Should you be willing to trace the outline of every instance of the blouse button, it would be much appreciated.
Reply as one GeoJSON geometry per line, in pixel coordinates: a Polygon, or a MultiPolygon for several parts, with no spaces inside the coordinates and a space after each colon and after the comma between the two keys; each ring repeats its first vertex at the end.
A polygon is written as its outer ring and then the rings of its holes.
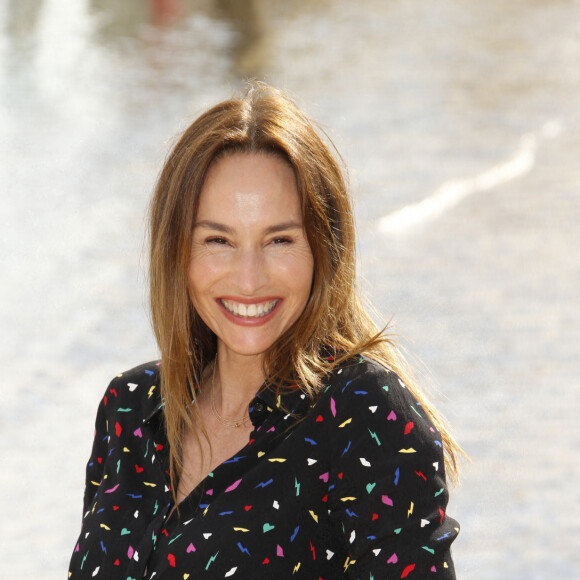
{"type": "Polygon", "coordinates": [[[262,412],[264,408],[264,406],[261,402],[257,402],[254,408],[256,412],[262,412]]]}

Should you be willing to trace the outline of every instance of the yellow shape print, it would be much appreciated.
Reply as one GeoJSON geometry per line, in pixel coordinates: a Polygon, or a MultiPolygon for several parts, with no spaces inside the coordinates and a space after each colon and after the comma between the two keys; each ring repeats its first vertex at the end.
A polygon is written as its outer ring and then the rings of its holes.
{"type": "Polygon", "coordinates": [[[345,573],[349,566],[354,565],[356,562],[356,560],[352,560],[351,561],[350,556],[348,556],[346,561],[345,562],[344,567],[345,573]]]}

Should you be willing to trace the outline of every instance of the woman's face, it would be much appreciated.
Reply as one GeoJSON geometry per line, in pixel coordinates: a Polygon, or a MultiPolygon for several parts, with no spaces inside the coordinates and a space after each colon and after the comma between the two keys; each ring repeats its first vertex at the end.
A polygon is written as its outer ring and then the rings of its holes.
{"type": "Polygon", "coordinates": [[[313,257],[303,226],[300,199],[293,170],[286,162],[275,156],[264,154],[236,153],[219,159],[211,166],[201,192],[198,212],[193,234],[193,241],[188,276],[189,291],[194,308],[209,328],[217,335],[220,354],[252,356],[263,354],[301,315],[309,299],[313,275],[313,257]]]}

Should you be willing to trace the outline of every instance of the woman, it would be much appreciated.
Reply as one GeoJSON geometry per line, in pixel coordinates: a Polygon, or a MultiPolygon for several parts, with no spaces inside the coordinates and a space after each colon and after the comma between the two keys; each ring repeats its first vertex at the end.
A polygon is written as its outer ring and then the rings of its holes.
{"type": "Polygon", "coordinates": [[[93,451],[88,464],[83,527],[71,561],[69,578],[323,578],[455,578],[449,548],[459,528],[445,513],[448,496],[444,472],[455,477],[458,449],[433,408],[410,380],[395,345],[376,329],[361,304],[355,285],[355,237],[349,195],[340,167],[310,121],[288,98],[270,87],[255,83],[243,98],[222,102],[198,118],[184,133],[165,162],[152,202],[150,271],[152,319],[162,359],[122,373],[111,382],[98,411],[93,451]]]}

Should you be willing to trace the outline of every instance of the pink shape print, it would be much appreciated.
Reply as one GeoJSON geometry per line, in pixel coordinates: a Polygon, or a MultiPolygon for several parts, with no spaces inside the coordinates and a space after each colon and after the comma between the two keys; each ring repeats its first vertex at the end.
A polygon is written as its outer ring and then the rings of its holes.
{"type": "Polygon", "coordinates": [[[230,492],[236,489],[242,480],[243,479],[239,479],[226,489],[225,492],[230,492]]]}

